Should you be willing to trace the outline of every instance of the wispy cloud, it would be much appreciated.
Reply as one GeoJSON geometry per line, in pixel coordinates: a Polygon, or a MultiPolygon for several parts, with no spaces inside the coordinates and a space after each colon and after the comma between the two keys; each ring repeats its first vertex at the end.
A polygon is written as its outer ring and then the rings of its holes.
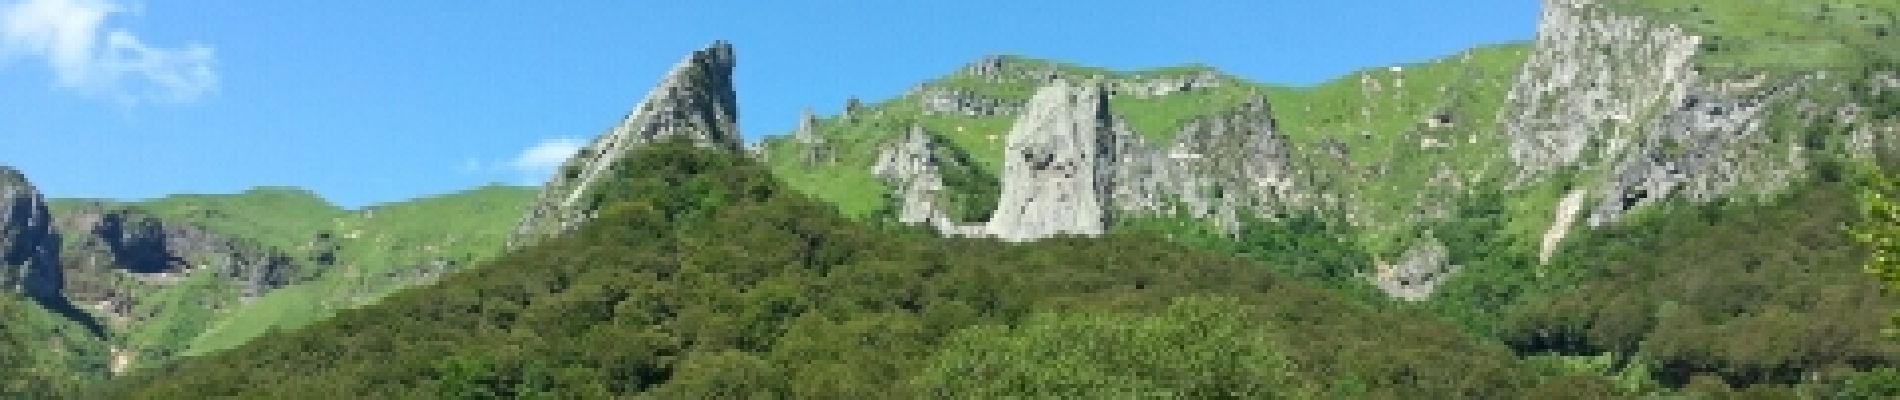
{"type": "Polygon", "coordinates": [[[507,166],[523,175],[526,180],[537,183],[552,174],[554,170],[578,152],[586,144],[582,140],[573,138],[556,138],[543,140],[527,148],[512,160],[508,162],[507,166]]]}
{"type": "Polygon", "coordinates": [[[129,103],[151,100],[169,102],[189,102],[216,91],[220,84],[215,68],[215,50],[209,46],[193,43],[178,47],[156,47],[148,45],[133,33],[106,26],[108,17],[117,13],[136,11],[111,0],[0,0],[0,66],[14,59],[42,59],[52,72],[55,86],[129,103]]]}

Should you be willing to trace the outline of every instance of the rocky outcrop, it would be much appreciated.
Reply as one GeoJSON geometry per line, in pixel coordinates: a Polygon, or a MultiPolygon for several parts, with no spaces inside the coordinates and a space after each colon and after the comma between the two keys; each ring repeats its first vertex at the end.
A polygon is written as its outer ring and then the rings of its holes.
{"type": "MultiPolygon", "coordinates": [[[[222,278],[233,283],[241,299],[251,299],[296,282],[303,274],[306,265],[277,249],[272,249],[227,237],[192,224],[171,222],[138,210],[93,203],[78,205],[56,215],[58,229],[67,237],[63,253],[68,299],[85,304],[114,304],[104,308],[121,308],[137,301],[131,295],[143,291],[132,286],[167,286],[195,271],[208,267],[222,278]]],[[[334,248],[318,249],[310,258],[310,266],[325,267],[324,260],[334,260],[334,248]]]]}
{"type": "Polygon", "coordinates": [[[52,219],[44,198],[18,170],[0,165],[0,291],[8,291],[43,300],[56,299],[60,296],[62,272],[58,262],[59,239],[53,228],[52,219]]]}
{"type": "Polygon", "coordinates": [[[1216,88],[1227,84],[1228,79],[1211,69],[1200,69],[1194,73],[1147,76],[1136,76],[1125,79],[1108,80],[1104,83],[1111,96],[1130,96],[1138,98],[1145,98],[1165,96],[1177,93],[1216,88]]]}
{"type": "Polygon", "coordinates": [[[1152,143],[1145,138],[1127,130],[1125,124],[1116,124],[1112,193],[1115,212],[1138,215],[1181,216],[1212,220],[1222,227],[1235,228],[1241,216],[1266,215],[1286,209],[1288,204],[1303,203],[1308,195],[1301,190],[1303,173],[1294,164],[1292,152],[1284,137],[1278,133],[1267,99],[1256,95],[1237,108],[1186,121],[1170,142],[1152,143]]]}
{"type": "Polygon", "coordinates": [[[609,175],[614,165],[632,151],[648,143],[675,138],[684,138],[705,147],[740,152],[742,148],[740,133],[737,127],[737,107],[731,76],[735,63],[732,47],[724,42],[717,42],[707,48],[694,52],[674,66],[666,76],[620,123],[598,138],[565,163],[544,187],[540,197],[532,204],[509,240],[509,247],[517,247],[571,230],[593,217],[596,205],[588,204],[586,195],[600,180],[609,175]]]}
{"type": "Polygon", "coordinates": [[[946,189],[942,169],[945,163],[955,162],[942,154],[943,145],[919,125],[913,125],[899,140],[885,145],[879,152],[878,158],[873,168],[873,174],[892,188],[895,199],[896,217],[900,223],[932,226],[942,232],[963,232],[970,229],[960,227],[950,218],[944,204],[944,193],[946,189]]]}
{"type": "Polygon", "coordinates": [[[1115,216],[1154,217],[1183,217],[1211,220],[1223,228],[1236,229],[1243,217],[1268,215],[1308,201],[1302,174],[1284,137],[1278,133],[1266,98],[1256,95],[1238,107],[1185,121],[1172,138],[1157,142],[1135,132],[1109,109],[1106,90],[1098,83],[1078,84],[1059,79],[1039,90],[1007,135],[1000,197],[987,223],[979,226],[959,225],[944,217],[942,171],[945,160],[935,141],[917,129],[885,148],[874,171],[894,189],[900,223],[931,225],[946,234],[988,236],[1013,241],[1028,241],[1056,235],[1098,235],[1104,233],[1115,216]]]}
{"type": "Polygon", "coordinates": [[[799,149],[801,161],[807,168],[822,164],[828,164],[836,161],[834,150],[827,139],[816,132],[817,118],[811,110],[808,108],[803,111],[798,125],[793,134],[793,139],[799,149]]]}
{"type": "Polygon", "coordinates": [[[916,91],[917,100],[925,115],[950,115],[970,117],[982,117],[1019,114],[1025,104],[1019,101],[1012,101],[984,96],[973,91],[945,88],[927,87],[916,91]]]}
{"type": "Polygon", "coordinates": [[[1701,39],[1675,26],[1657,24],[1638,17],[1619,15],[1594,0],[1547,0],[1536,46],[1511,92],[1501,119],[1511,143],[1511,157],[1523,172],[1518,183],[1534,182],[1562,170],[1578,171],[1587,181],[1577,183],[1592,193],[1585,210],[1590,226],[1613,222],[1632,209],[1672,196],[1702,201],[1743,193],[1768,193],[1787,185],[1801,166],[1794,144],[1776,140],[1762,130],[1769,105],[1786,97],[1789,86],[1756,78],[1717,82],[1705,78],[1693,67],[1701,39]]]}
{"type": "Polygon", "coordinates": [[[1395,263],[1378,265],[1369,279],[1378,289],[1395,298],[1411,301],[1427,300],[1437,287],[1458,271],[1459,267],[1449,263],[1449,253],[1447,247],[1435,239],[1428,237],[1413,245],[1402,254],[1395,263]]]}
{"type": "Polygon", "coordinates": [[[996,210],[988,222],[987,233],[1004,240],[1016,241],[1031,240],[1060,234],[1097,235],[1104,233],[1108,224],[1108,206],[1111,195],[1112,157],[1115,145],[1107,107],[1107,97],[1100,86],[1073,84],[1065,80],[1058,80],[1038,91],[1011,129],[1006,139],[1001,193],[996,210]]]}

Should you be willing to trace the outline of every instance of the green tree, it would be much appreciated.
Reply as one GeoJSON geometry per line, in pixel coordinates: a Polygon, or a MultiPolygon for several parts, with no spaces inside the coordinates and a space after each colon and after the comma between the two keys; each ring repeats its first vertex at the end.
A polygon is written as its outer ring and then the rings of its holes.
{"type": "Polygon", "coordinates": [[[978,398],[1295,398],[1305,390],[1296,382],[1288,362],[1266,331],[1246,317],[1248,308],[1234,300],[1218,298],[1189,298],[1177,301],[1160,315],[1146,316],[1101,313],[1039,314],[1017,328],[991,325],[972,327],[958,333],[931,361],[915,382],[930,397],[978,398]]]}
{"type": "MultiPolygon", "coordinates": [[[[1885,174],[1874,172],[1863,189],[1860,197],[1864,219],[1853,229],[1854,237],[1872,251],[1865,264],[1866,271],[1877,276],[1889,290],[1900,290],[1900,190],[1892,179],[1885,174]]],[[[1900,323],[1900,315],[1896,315],[1896,323],[1900,323]]]]}

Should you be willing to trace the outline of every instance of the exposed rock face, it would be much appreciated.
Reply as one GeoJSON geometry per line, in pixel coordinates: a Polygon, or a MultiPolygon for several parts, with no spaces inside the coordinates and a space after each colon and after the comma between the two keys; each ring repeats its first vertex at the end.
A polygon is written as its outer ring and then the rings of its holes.
{"type": "Polygon", "coordinates": [[[987,232],[1001,239],[1013,241],[1031,240],[1061,234],[1096,235],[1104,233],[1108,223],[1108,207],[1111,191],[1112,164],[1107,163],[1115,148],[1107,108],[1107,98],[1100,86],[1072,84],[1064,80],[1058,80],[1037,92],[1008,135],[1005,148],[1001,195],[996,211],[989,221],[987,232]]]}
{"type": "Polygon", "coordinates": [[[947,211],[943,206],[942,193],[946,188],[941,169],[945,162],[954,162],[941,154],[940,149],[942,145],[919,125],[913,125],[899,141],[888,144],[881,149],[876,163],[873,168],[873,174],[893,188],[897,201],[897,220],[906,224],[922,224],[932,226],[943,232],[962,232],[963,228],[958,227],[947,215],[947,211]]]}
{"type": "Polygon", "coordinates": [[[1541,178],[1568,167],[1600,179],[1579,183],[1593,193],[1585,211],[1592,226],[1615,221],[1629,210],[1676,194],[1699,202],[1740,193],[1763,193],[1785,188],[1801,165],[1792,143],[1778,143],[1762,130],[1768,106],[1786,96],[1788,87],[1757,79],[1727,82],[1708,82],[1692,68],[1701,39],[1680,29],[1614,13],[1592,0],[1547,0],[1535,49],[1513,88],[1501,119],[1511,143],[1511,156],[1528,180],[1541,178]]]}
{"type": "Polygon", "coordinates": [[[1135,216],[1187,217],[1212,220],[1224,228],[1237,228],[1242,217],[1266,215],[1309,202],[1311,195],[1300,189],[1306,185],[1283,136],[1279,135],[1265,97],[1256,96],[1237,108],[1186,121],[1170,141],[1156,143],[1129,129],[1128,125],[1110,114],[1106,91],[1097,83],[1080,85],[1058,79],[1039,91],[1012,127],[1006,139],[1000,199],[988,222],[981,226],[959,225],[944,217],[942,167],[946,160],[930,137],[917,130],[885,148],[874,172],[892,186],[898,200],[899,222],[930,225],[947,234],[989,236],[1012,241],[1027,241],[1061,234],[1102,235],[1116,215],[1135,216]]]}
{"type": "Polygon", "coordinates": [[[15,292],[37,299],[54,299],[60,296],[62,276],[57,253],[60,240],[53,229],[52,219],[43,197],[20,172],[10,167],[0,166],[0,290],[15,292]]]}
{"type": "Polygon", "coordinates": [[[798,144],[803,162],[806,167],[810,167],[835,161],[835,155],[827,140],[816,133],[817,118],[809,108],[802,111],[800,122],[793,135],[793,140],[798,144]]]}
{"type": "Polygon", "coordinates": [[[582,150],[559,169],[530,208],[509,241],[510,247],[517,247],[571,230],[594,217],[593,205],[583,203],[585,196],[614,165],[632,151],[646,144],[673,138],[685,138],[705,147],[740,152],[742,148],[740,133],[737,127],[737,106],[731,78],[735,62],[731,46],[724,42],[717,42],[709,47],[695,52],[674,66],[664,79],[618,124],[582,150]]]}
{"type": "Polygon", "coordinates": [[[1184,216],[1213,220],[1224,227],[1235,227],[1242,215],[1263,215],[1282,210],[1290,203],[1304,202],[1307,195],[1300,191],[1302,175],[1283,136],[1278,134],[1267,99],[1256,96],[1238,108],[1187,121],[1169,143],[1151,144],[1143,137],[1125,129],[1125,124],[1116,124],[1113,186],[1114,209],[1119,213],[1184,216]]]}
{"type": "Polygon", "coordinates": [[[1410,301],[1419,301],[1427,299],[1435,289],[1458,270],[1458,266],[1449,264],[1448,249],[1440,242],[1431,238],[1427,238],[1407,250],[1396,263],[1379,265],[1370,279],[1375,286],[1392,297],[1410,301]]]}
{"type": "MultiPolygon", "coordinates": [[[[76,302],[113,304],[107,309],[128,307],[137,300],[129,297],[134,285],[168,285],[201,268],[212,268],[220,276],[234,283],[242,299],[256,298],[270,291],[296,282],[303,271],[293,258],[277,250],[269,250],[221,235],[191,224],[169,222],[138,210],[106,207],[98,204],[86,204],[57,215],[58,229],[70,238],[65,242],[64,257],[68,298],[76,302]]],[[[319,251],[311,260],[320,267],[325,259],[333,259],[334,255],[319,251]]]]}

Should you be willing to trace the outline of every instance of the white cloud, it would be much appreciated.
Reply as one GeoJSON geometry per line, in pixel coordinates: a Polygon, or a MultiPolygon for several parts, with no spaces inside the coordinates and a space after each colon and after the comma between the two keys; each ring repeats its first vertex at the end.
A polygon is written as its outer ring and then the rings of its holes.
{"type": "Polygon", "coordinates": [[[129,103],[150,100],[173,102],[189,102],[215,91],[220,83],[214,68],[215,50],[209,46],[193,43],[181,47],[163,48],[150,46],[130,32],[106,27],[107,16],[131,10],[111,0],[0,0],[0,62],[23,58],[42,58],[52,73],[55,86],[107,97],[129,103]]]}
{"type": "Polygon", "coordinates": [[[579,151],[585,144],[582,140],[571,138],[555,138],[541,141],[527,148],[506,165],[534,179],[544,179],[548,176],[558,167],[579,151]]]}

